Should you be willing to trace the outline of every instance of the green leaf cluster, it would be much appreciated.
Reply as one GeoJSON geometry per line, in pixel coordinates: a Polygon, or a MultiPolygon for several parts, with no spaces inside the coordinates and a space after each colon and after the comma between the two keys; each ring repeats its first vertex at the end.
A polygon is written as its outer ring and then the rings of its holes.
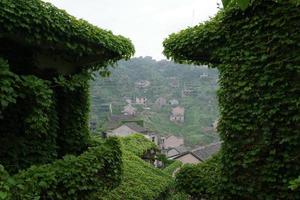
{"type": "Polygon", "coordinates": [[[178,161],[180,160],[175,160],[175,161],[163,169],[164,172],[172,176],[173,176],[174,172],[176,172],[176,170],[177,170],[182,166],[182,162],[178,161]]]}
{"type": "Polygon", "coordinates": [[[99,193],[92,198],[95,199],[108,200],[115,199],[148,200],[164,198],[163,197],[168,194],[169,190],[173,185],[173,180],[171,176],[161,170],[146,162],[142,158],[144,153],[152,149],[153,150],[156,148],[154,143],[153,143],[142,135],[138,134],[130,136],[119,139],[121,140],[123,155],[123,163],[124,173],[122,177],[122,181],[120,185],[116,188],[106,193],[99,193]]]}
{"type": "Polygon", "coordinates": [[[3,169],[1,167],[0,187],[6,188],[9,193],[3,193],[7,195],[7,199],[22,199],[26,200],[39,199],[53,199],[57,200],[62,199],[90,199],[93,193],[100,192],[102,193],[118,186],[121,180],[122,168],[122,159],[121,148],[119,140],[115,138],[110,138],[98,146],[92,147],[78,157],[71,155],[65,156],[62,160],[58,160],[50,164],[37,166],[32,166],[28,169],[24,170],[13,176],[14,184],[10,187],[5,187],[9,184],[9,180],[3,180],[8,176],[2,173],[3,169]]]}
{"type": "Polygon", "coordinates": [[[57,55],[80,65],[80,67],[98,69],[109,63],[113,63],[118,60],[123,59],[129,59],[134,53],[134,48],[130,40],[121,36],[113,35],[111,31],[104,30],[91,24],[84,20],[79,20],[49,3],[46,3],[40,0],[30,0],[26,1],[20,0],[4,0],[0,2],[0,21],[1,27],[0,34],[0,38],[3,38],[25,44],[36,51],[43,52],[51,52],[52,55],[57,55]]]}
{"type": "Polygon", "coordinates": [[[298,151],[300,147],[300,95],[300,84],[299,79],[300,75],[300,25],[300,8],[296,1],[272,1],[255,0],[245,11],[233,6],[220,11],[214,18],[207,22],[172,35],[164,41],[165,48],[164,52],[166,56],[178,62],[184,62],[196,64],[206,64],[218,68],[220,73],[218,97],[219,101],[221,118],[218,126],[218,130],[223,141],[220,168],[221,172],[220,191],[224,199],[300,199],[299,192],[289,189],[289,181],[300,175],[300,159],[298,151]]]}
{"type": "Polygon", "coordinates": [[[217,154],[209,160],[203,163],[195,165],[184,165],[179,171],[176,175],[176,187],[177,191],[180,191],[188,194],[195,199],[209,199],[213,200],[222,199],[222,195],[219,191],[220,177],[221,177],[220,168],[220,155],[217,154]]]}

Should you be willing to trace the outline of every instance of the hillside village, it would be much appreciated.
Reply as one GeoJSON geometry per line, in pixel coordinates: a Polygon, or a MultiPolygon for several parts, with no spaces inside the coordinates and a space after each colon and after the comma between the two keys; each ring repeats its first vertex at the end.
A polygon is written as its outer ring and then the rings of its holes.
{"type": "MultiPolygon", "coordinates": [[[[90,128],[96,135],[100,135],[105,138],[113,136],[122,137],[127,137],[138,133],[144,135],[144,137],[153,142],[157,145],[159,153],[163,155],[170,160],[177,160],[185,164],[189,163],[194,164],[205,161],[217,152],[221,146],[216,133],[216,125],[217,117],[213,110],[207,110],[206,116],[215,116],[202,128],[203,134],[208,133],[216,138],[215,139],[191,144],[186,139],[190,137],[184,133],[178,134],[178,132],[165,131],[155,126],[149,126],[149,118],[156,114],[163,114],[167,117],[163,119],[168,122],[170,127],[179,127],[189,123],[189,112],[193,112],[193,108],[200,105],[192,105],[200,98],[206,97],[202,101],[206,109],[208,105],[215,101],[215,95],[217,76],[216,72],[208,68],[195,66],[194,70],[194,74],[198,74],[191,80],[184,77],[180,78],[182,72],[168,73],[172,74],[170,78],[158,77],[154,78],[155,74],[155,70],[168,70],[172,67],[184,67],[164,60],[165,68],[159,67],[162,61],[158,62],[148,57],[144,58],[136,58],[128,62],[119,62],[120,72],[117,69],[108,80],[104,79],[94,81],[92,85],[92,105],[94,118],[91,118],[90,124],[90,128]],[[144,80],[139,77],[135,77],[134,73],[130,73],[131,68],[135,70],[135,74],[144,66],[147,66],[150,73],[144,75],[144,80]],[[99,95],[104,91],[109,92],[110,96],[101,97],[96,95],[99,91],[99,95]],[[202,85],[195,87],[196,82],[202,83],[202,85]],[[186,99],[192,102],[185,103],[186,99]],[[205,96],[204,89],[208,91],[205,96]],[[142,65],[133,68],[137,64],[142,65]],[[98,101],[100,97],[102,101],[98,101]]],[[[163,165],[159,160],[153,163],[159,168],[163,165]]],[[[216,110],[216,104],[212,107],[216,110]]],[[[198,135],[202,134],[199,130],[198,135]]]]}
{"type": "Polygon", "coordinates": [[[172,135],[184,138],[185,145],[192,148],[218,142],[218,136],[214,124],[218,117],[216,94],[218,77],[218,73],[215,69],[210,69],[204,66],[198,66],[180,65],[164,60],[160,61],[156,61],[150,57],[133,58],[129,61],[120,61],[116,69],[112,69],[112,75],[106,79],[97,78],[92,83],[91,89],[92,97],[92,102],[91,123],[94,130],[103,131],[108,131],[113,123],[121,123],[115,118],[123,118],[123,121],[130,120],[139,120],[143,121],[143,127],[155,132],[160,136],[165,136],[172,135]],[[199,115],[199,111],[204,114],[199,115]]]}

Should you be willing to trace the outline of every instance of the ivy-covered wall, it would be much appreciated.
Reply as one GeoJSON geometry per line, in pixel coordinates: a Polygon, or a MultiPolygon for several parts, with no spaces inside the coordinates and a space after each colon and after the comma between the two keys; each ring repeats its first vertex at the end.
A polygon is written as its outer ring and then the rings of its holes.
{"type": "Polygon", "coordinates": [[[223,199],[300,199],[299,192],[289,189],[289,181],[297,178],[300,173],[300,103],[300,34],[300,7],[297,1],[254,0],[250,6],[245,10],[232,6],[220,11],[215,18],[203,24],[182,31],[177,34],[172,34],[164,43],[166,55],[178,62],[184,62],[198,64],[207,64],[218,68],[220,72],[220,89],[218,93],[221,116],[218,127],[221,139],[225,142],[222,144],[220,193],[223,199]]]}
{"type": "Polygon", "coordinates": [[[89,102],[89,80],[93,71],[99,70],[102,75],[108,75],[107,65],[112,64],[118,60],[130,58],[134,53],[134,47],[129,39],[112,34],[112,32],[101,29],[83,20],[78,20],[74,17],[48,3],[38,0],[9,0],[0,2],[0,107],[0,162],[9,173],[15,173],[21,169],[25,169],[34,164],[42,164],[49,163],[68,154],[78,155],[88,148],[89,140],[88,122],[89,102]]]}

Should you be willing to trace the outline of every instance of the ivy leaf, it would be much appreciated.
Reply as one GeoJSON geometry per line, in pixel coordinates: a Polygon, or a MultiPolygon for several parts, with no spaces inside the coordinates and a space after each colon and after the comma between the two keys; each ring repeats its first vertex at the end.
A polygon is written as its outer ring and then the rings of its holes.
{"type": "Polygon", "coordinates": [[[223,5],[225,9],[231,0],[222,0],[222,3],[223,5]]]}
{"type": "Polygon", "coordinates": [[[250,4],[250,0],[237,0],[237,3],[242,10],[245,10],[250,4]]]}

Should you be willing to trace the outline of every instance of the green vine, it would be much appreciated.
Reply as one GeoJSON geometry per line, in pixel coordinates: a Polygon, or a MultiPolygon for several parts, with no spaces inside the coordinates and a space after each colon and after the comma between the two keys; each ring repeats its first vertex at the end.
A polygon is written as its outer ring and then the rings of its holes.
{"type": "Polygon", "coordinates": [[[298,151],[300,147],[300,111],[299,106],[300,94],[300,50],[299,46],[300,38],[300,8],[297,1],[273,1],[255,0],[250,6],[243,10],[235,6],[230,6],[220,12],[210,21],[171,35],[164,43],[165,48],[164,52],[166,56],[178,62],[184,62],[196,64],[206,64],[218,68],[220,72],[219,82],[220,86],[218,93],[221,116],[219,123],[218,130],[223,141],[221,159],[221,174],[220,193],[224,199],[300,199],[300,193],[289,190],[289,181],[300,174],[300,157],[298,151]]]}

